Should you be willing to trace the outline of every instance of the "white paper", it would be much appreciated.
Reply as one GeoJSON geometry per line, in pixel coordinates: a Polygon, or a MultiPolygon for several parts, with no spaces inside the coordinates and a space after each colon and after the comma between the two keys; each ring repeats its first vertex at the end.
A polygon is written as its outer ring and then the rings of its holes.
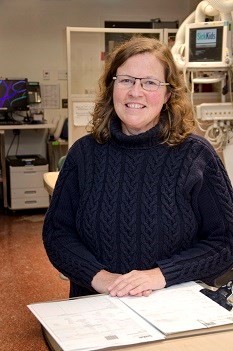
{"type": "Polygon", "coordinates": [[[125,304],[142,316],[151,323],[163,333],[166,335],[174,333],[200,329],[233,323],[233,310],[230,312],[222,307],[200,292],[202,288],[200,285],[193,282],[189,282],[153,292],[149,297],[128,297],[120,298],[125,304]]]}
{"type": "Polygon", "coordinates": [[[92,117],[91,115],[94,109],[94,102],[86,101],[79,102],[75,101],[77,102],[73,102],[73,115],[74,125],[77,126],[87,126],[90,121],[91,121],[92,117]]]}
{"type": "Polygon", "coordinates": [[[41,87],[41,92],[42,102],[41,104],[43,109],[59,109],[60,107],[60,85],[58,84],[42,84],[41,87]]]}
{"type": "Polygon", "coordinates": [[[117,298],[111,297],[107,295],[98,295],[100,296],[88,297],[63,301],[33,304],[29,305],[28,307],[58,344],[64,351],[85,350],[95,350],[103,348],[133,344],[164,339],[164,335],[155,328],[146,322],[117,298]]]}

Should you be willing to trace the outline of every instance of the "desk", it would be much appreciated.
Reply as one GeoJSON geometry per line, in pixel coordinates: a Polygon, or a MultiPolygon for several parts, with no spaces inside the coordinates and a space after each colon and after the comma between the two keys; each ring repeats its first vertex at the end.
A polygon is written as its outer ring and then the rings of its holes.
{"type": "MultiPolygon", "coordinates": [[[[107,294],[98,294],[63,300],[33,303],[28,305],[29,308],[41,324],[45,339],[53,351],[70,350],[94,350],[98,345],[101,350],[105,348],[109,349],[132,350],[157,351],[232,351],[233,329],[233,310],[229,311],[202,294],[203,283],[196,284],[192,281],[152,292],[149,297],[127,297],[120,298],[112,297],[107,294]]],[[[230,295],[227,301],[232,302],[230,295]]]]}
{"type": "Polygon", "coordinates": [[[58,177],[59,172],[57,171],[55,172],[48,172],[44,173],[43,178],[44,182],[44,186],[47,191],[51,197],[58,177]]]}
{"type": "Polygon", "coordinates": [[[54,124],[51,124],[45,123],[43,124],[32,124],[12,125],[0,125],[0,158],[1,156],[0,164],[2,172],[2,176],[0,178],[0,182],[4,183],[3,184],[3,202],[4,208],[8,208],[7,195],[7,186],[6,175],[5,146],[5,132],[8,130],[28,130],[47,129],[54,128],[54,124]]]}

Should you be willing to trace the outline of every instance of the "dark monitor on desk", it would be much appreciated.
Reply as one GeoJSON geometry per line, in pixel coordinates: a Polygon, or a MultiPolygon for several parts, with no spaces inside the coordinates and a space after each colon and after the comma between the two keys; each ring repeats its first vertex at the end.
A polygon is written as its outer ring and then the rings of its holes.
{"type": "Polygon", "coordinates": [[[17,111],[27,111],[29,103],[28,94],[28,84],[27,79],[0,79],[0,119],[12,119],[12,114],[17,111]]]}

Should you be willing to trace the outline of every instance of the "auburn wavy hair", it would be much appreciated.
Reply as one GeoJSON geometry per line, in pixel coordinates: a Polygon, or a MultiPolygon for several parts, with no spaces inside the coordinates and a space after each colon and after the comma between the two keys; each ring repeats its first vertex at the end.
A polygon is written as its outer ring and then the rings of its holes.
{"type": "Polygon", "coordinates": [[[165,72],[165,81],[171,84],[167,87],[172,95],[163,107],[164,112],[161,115],[162,117],[160,121],[161,141],[171,146],[179,144],[195,129],[195,120],[192,105],[187,93],[184,80],[175,63],[171,52],[167,45],[162,43],[156,39],[143,36],[135,36],[117,46],[108,56],[106,60],[104,71],[99,80],[99,91],[97,94],[94,110],[92,116],[92,124],[90,132],[98,143],[104,143],[111,138],[110,129],[110,121],[116,114],[113,102],[113,90],[114,82],[113,78],[116,74],[118,68],[125,63],[127,59],[138,54],[151,53],[160,61],[164,68],[165,72]]]}

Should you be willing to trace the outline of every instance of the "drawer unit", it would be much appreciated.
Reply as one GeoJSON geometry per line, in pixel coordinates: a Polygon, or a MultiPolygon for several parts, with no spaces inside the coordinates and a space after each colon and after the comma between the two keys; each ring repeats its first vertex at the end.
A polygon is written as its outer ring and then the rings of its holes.
{"type": "MultiPolygon", "coordinates": [[[[48,164],[32,164],[32,155],[30,158],[31,162],[28,162],[28,158],[26,156],[22,156],[24,161],[24,166],[21,159],[19,163],[16,162],[15,158],[10,156],[7,160],[7,175],[8,197],[8,207],[13,210],[36,208],[47,208],[49,205],[49,196],[47,192],[44,188],[43,179],[43,174],[48,172],[48,164]]],[[[42,163],[41,158],[39,163],[42,163]]],[[[46,163],[46,160],[43,161],[46,163]]]]}

